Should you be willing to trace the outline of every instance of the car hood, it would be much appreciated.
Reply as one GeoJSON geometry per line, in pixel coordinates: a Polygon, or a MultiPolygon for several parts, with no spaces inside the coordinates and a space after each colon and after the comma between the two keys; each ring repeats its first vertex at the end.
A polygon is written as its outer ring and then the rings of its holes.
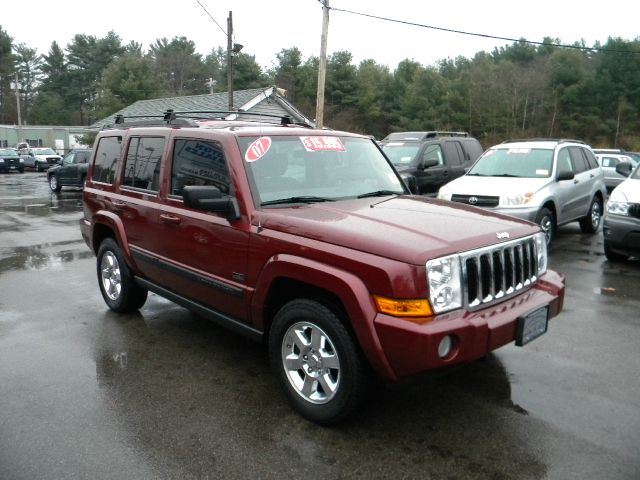
{"type": "Polygon", "coordinates": [[[536,192],[548,184],[552,180],[549,178],[525,178],[503,177],[489,177],[464,175],[444,185],[452,194],[493,196],[522,194],[528,192],[536,192]]]}
{"type": "Polygon", "coordinates": [[[640,203],[640,179],[627,178],[627,179],[620,183],[612,192],[610,198],[617,200],[617,195],[624,195],[627,202],[632,203],[640,203]]]}
{"type": "Polygon", "coordinates": [[[270,208],[256,211],[251,223],[262,228],[374,254],[383,257],[418,265],[424,263],[426,259],[504,242],[498,236],[505,237],[504,232],[512,239],[535,233],[540,229],[532,223],[465,205],[418,196],[401,196],[320,203],[291,207],[270,208]]]}

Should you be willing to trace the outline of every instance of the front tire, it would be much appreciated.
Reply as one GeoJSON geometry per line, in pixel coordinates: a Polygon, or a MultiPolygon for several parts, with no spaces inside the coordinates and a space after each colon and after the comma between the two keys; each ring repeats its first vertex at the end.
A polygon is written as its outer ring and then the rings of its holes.
{"type": "Polygon", "coordinates": [[[541,228],[545,236],[547,246],[549,246],[553,240],[555,236],[556,226],[555,217],[553,213],[547,208],[542,208],[538,213],[536,218],[536,222],[541,228]]]}
{"type": "Polygon", "coordinates": [[[101,244],[97,256],[97,272],[100,289],[105,302],[111,310],[120,313],[130,313],[136,311],[144,305],[148,292],[136,283],[116,241],[111,238],[106,238],[101,244]]]}
{"type": "Polygon", "coordinates": [[[581,230],[584,233],[590,233],[592,234],[597,232],[599,228],[601,222],[602,216],[602,202],[596,197],[594,197],[591,204],[588,212],[586,216],[579,221],[581,230]]]}
{"type": "Polygon", "coordinates": [[[344,419],[357,407],[364,397],[368,386],[368,368],[353,338],[336,314],[322,304],[309,299],[297,299],[285,304],[275,316],[269,337],[269,353],[272,369],[276,373],[288,399],[296,411],[309,420],[325,425],[334,424],[344,419]]]}
{"type": "Polygon", "coordinates": [[[627,256],[613,251],[607,241],[605,241],[604,244],[604,252],[606,257],[608,261],[613,262],[621,262],[626,261],[628,257],[627,256]]]}
{"type": "Polygon", "coordinates": [[[57,176],[57,175],[53,174],[49,176],[49,184],[51,191],[56,192],[60,192],[61,188],[61,184],[60,186],[57,176]]]}

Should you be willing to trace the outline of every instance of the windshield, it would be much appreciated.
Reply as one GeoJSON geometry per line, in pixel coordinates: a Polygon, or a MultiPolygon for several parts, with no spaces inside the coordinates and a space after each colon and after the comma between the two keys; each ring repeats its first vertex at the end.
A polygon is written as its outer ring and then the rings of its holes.
{"type": "Polygon", "coordinates": [[[420,148],[420,144],[414,143],[393,142],[382,145],[381,148],[393,164],[397,166],[405,165],[409,165],[416,156],[420,148]]]}
{"type": "Polygon", "coordinates": [[[44,148],[40,149],[34,149],[33,152],[34,155],[56,155],[56,154],[52,149],[48,148],[44,148]]]}
{"type": "Polygon", "coordinates": [[[482,155],[469,171],[468,175],[485,176],[497,176],[531,178],[539,178],[550,177],[552,169],[553,154],[553,150],[547,149],[519,148],[500,148],[498,149],[490,149],[482,155]]]}
{"type": "Polygon", "coordinates": [[[629,178],[640,180],[640,165],[638,165],[632,173],[629,178]]]}
{"type": "Polygon", "coordinates": [[[16,154],[16,152],[14,150],[10,149],[0,149],[0,155],[7,156],[15,156],[16,154]]]}
{"type": "Polygon", "coordinates": [[[240,137],[239,142],[244,160],[260,204],[312,203],[359,197],[363,195],[370,196],[406,193],[403,185],[394,170],[370,139],[332,136],[274,136],[270,137],[240,137]]]}

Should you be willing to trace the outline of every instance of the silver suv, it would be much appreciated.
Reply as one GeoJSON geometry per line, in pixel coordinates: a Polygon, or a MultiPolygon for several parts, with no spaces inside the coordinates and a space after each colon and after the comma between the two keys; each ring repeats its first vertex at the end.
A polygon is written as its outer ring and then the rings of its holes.
{"type": "Polygon", "coordinates": [[[606,193],[603,173],[591,148],[583,142],[576,140],[531,139],[504,142],[489,149],[482,155],[465,175],[446,184],[439,190],[438,198],[477,206],[538,223],[543,230],[549,245],[559,225],[579,220],[581,229],[584,233],[596,233],[600,225],[606,193]]]}

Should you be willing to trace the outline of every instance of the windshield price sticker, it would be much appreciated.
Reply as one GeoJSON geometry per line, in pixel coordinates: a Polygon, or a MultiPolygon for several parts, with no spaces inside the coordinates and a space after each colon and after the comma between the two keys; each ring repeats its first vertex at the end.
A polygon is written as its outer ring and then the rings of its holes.
{"type": "Polygon", "coordinates": [[[305,148],[308,152],[327,151],[343,152],[346,151],[344,145],[339,137],[323,136],[306,136],[300,138],[305,148]]]}
{"type": "Polygon", "coordinates": [[[245,161],[250,163],[255,161],[263,157],[269,150],[271,146],[272,142],[270,137],[260,137],[249,145],[245,154],[245,161]]]}
{"type": "Polygon", "coordinates": [[[526,148],[512,148],[508,150],[508,154],[529,154],[531,150],[532,149],[526,148]]]}

